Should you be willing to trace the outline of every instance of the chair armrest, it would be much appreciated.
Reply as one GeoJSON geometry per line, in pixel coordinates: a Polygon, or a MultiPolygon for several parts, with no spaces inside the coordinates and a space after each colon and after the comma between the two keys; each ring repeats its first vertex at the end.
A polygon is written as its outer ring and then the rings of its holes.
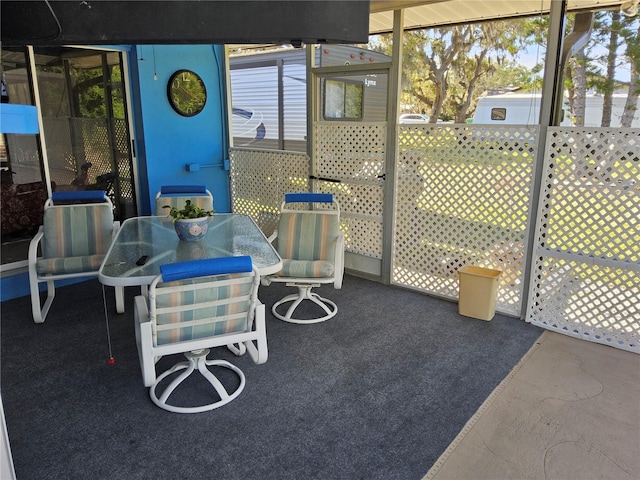
{"type": "Polygon", "coordinates": [[[143,295],[139,295],[134,298],[134,309],[135,313],[134,315],[137,323],[149,322],[150,320],[149,316],[148,305],[146,299],[143,295]]]}
{"type": "Polygon", "coordinates": [[[31,267],[32,263],[34,267],[38,257],[38,247],[44,235],[44,231],[43,226],[40,226],[36,234],[32,239],[29,244],[28,257],[28,263],[31,267]]]}
{"type": "Polygon", "coordinates": [[[156,380],[155,363],[159,358],[154,358],[153,346],[153,338],[151,322],[149,316],[148,304],[144,296],[140,295],[135,297],[134,302],[134,323],[136,340],[138,355],[140,362],[144,385],[148,387],[152,386],[156,380]]]}

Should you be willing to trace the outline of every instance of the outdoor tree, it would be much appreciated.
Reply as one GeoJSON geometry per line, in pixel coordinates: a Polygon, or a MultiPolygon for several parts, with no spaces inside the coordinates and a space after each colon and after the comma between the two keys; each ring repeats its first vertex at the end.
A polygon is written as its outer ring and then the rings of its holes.
{"type": "Polygon", "coordinates": [[[523,20],[506,21],[488,22],[472,25],[471,35],[475,38],[475,42],[468,54],[460,56],[452,65],[452,78],[456,79],[454,83],[458,88],[449,90],[450,95],[447,103],[454,113],[454,121],[458,123],[464,122],[473,100],[477,97],[476,90],[481,79],[494,77],[497,72],[517,69],[516,65],[512,60],[516,58],[520,49],[526,42],[523,20]]]}
{"type": "Polygon", "coordinates": [[[570,97],[570,103],[572,114],[572,123],[577,126],[583,126],[585,118],[586,104],[587,78],[587,58],[584,47],[571,57],[568,62],[568,73],[567,77],[570,81],[569,87],[570,97]]]}
{"type": "Polygon", "coordinates": [[[594,74],[591,84],[599,92],[603,94],[603,105],[601,121],[601,125],[607,127],[611,126],[613,109],[613,95],[616,88],[616,82],[615,75],[617,67],[619,67],[619,59],[618,50],[621,44],[622,38],[620,34],[621,26],[621,15],[619,10],[600,12],[594,15],[594,33],[592,38],[590,51],[594,54],[590,55],[595,63],[601,65],[605,73],[602,75],[594,74]],[[605,45],[608,47],[599,54],[598,54],[595,47],[601,47],[605,45]]]}
{"type": "Polygon", "coordinates": [[[625,19],[621,35],[626,41],[626,56],[629,62],[630,70],[630,77],[627,97],[621,121],[621,127],[630,127],[638,107],[638,98],[640,94],[640,20],[636,17],[631,17],[625,19]]]}
{"type": "MultiPolygon", "coordinates": [[[[435,123],[440,118],[463,122],[472,113],[478,98],[483,92],[512,90],[529,91],[542,89],[542,73],[548,37],[549,17],[543,16],[411,31],[404,33],[401,104],[408,110],[430,114],[430,122],[435,123]],[[519,54],[537,47],[538,62],[533,68],[527,68],[517,62],[519,54]]],[[[628,90],[627,99],[620,126],[630,126],[638,107],[640,92],[640,20],[636,17],[625,17],[616,9],[595,14],[587,43],[565,60],[564,85],[571,117],[575,125],[585,125],[587,91],[594,91],[602,95],[604,102],[601,124],[606,127],[613,124],[613,96],[624,88],[628,90]],[[621,68],[629,71],[629,84],[620,78],[621,68]]],[[[374,38],[369,48],[391,55],[391,34],[374,38]]],[[[576,16],[572,14],[566,18],[565,37],[573,31],[576,16]]]]}
{"type": "MultiPolygon", "coordinates": [[[[532,41],[528,38],[534,28],[526,26],[530,20],[517,20],[490,22],[412,31],[405,33],[403,51],[402,103],[418,105],[419,109],[430,114],[430,120],[433,124],[440,118],[450,118],[458,122],[463,122],[480,94],[485,90],[498,85],[490,80],[495,76],[498,82],[509,81],[509,85],[516,82],[532,86],[537,72],[528,71],[514,62],[521,48],[532,41]]],[[[382,36],[372,42],[372,48],[387,54],[391,54],[391,36],[382,36]]]]}
{"type": "Polygon", "coordinates": [[[458,26],[425,30],[426,36],[429,40],[429,45],[418,52],[427,68],[427,78],[433,83],[435,95],[430,113],[430,122],[435,123],[440,116],[447,94],[449,75],[455,61],[468,53],[475,42],[472,25],[458,25],[458,26]]]}
{"type": "MultiPolygon", "coordinates": [[[[627,100],[619,125],[629,127],[637,110],[639,89],[638,70],[638,62],[640,58],[639,33],[639,21],[636,17],[628,18],[622,16],[618,10],[597,13],[594,17],[593,26],[587,45],[567,60],[565,71],[565,82],[572,119],[575,125],[584,125],[587,92],[591,90],[603,96],[603,108],[599,123],[603,126],[617,126],[618,119],[613,117],[613,94],[627,90],[627,100]],[[630,74],[628,88],[625,81],[616,77],[628,66],[630,74]]],[[[573,28],[574,16],[568,16],[567,31],[573,28]]]]}

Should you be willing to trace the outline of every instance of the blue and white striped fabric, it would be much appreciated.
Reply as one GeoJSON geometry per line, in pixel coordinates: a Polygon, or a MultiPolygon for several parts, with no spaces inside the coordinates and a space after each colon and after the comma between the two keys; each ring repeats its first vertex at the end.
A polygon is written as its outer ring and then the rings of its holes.
{"type": "Polygon", "coordinates": [[[162,280],[150,293],[155,302],[156,317],[155,321],[156,345],[173,343],[238,332],[248,331],[251,327],[253,318],[251,316],[253,301],[252,297],[255,276],[252,266],[251,258],[247,256],[241,256],[183,262],[161,266],[162,280]]]}
{"type": "Polygon", "coordinates": [[[318,213],[300,212],[302,213],[283,212],[279,221],[277,250],[283,260],[283,268],[278,275],[306,278],[314,278],[329,277],[334,274],[334,268],[333,261],[335,254],[336,239],[339,231],[339,219],[337,215],[329,215],[318,213]]]}
{"type": "Polygon", "coordinates": [[[37,261],[36,267],[38,274],[51,274],[74,273],[85,271],[98,270],[101,263],[112,241],[113,221],[113,212],[110,204],[91,204],[52,206],[45,209],[43,220],[44,237],[42,243],[42,258],[37,261]]]}

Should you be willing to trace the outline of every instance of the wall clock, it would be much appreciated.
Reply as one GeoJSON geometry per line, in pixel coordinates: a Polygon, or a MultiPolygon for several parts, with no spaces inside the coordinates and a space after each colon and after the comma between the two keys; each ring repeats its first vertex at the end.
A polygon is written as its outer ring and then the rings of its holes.
{"type": "Polygon", "coordinates": [[[190,117],[196,115],[201,112],[205,105],[207,97],[206,90],[203,80],[193,71],[182,69],[173,73],[169,80],[167,87],[167,91],[169,102],[174,110],[179,114],[183,116],[190,117]]]}

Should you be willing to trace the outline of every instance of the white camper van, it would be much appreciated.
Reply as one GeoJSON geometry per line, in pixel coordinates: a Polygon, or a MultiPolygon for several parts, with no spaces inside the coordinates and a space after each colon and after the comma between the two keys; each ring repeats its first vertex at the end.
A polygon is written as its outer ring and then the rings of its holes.
{"type": "MultiPolygon", "coordinates": [[[[229,57],[232,104],[232,123],[234,146],[299,151],[306,152],[307,118],[306,53],[304,49],[284,48],[257,53],[235,54],[229,57]]],[[[386,120],[387,88],[387,75],[368,74],[345,77],[343,81],[339,78],[333,77],[329,86],[323,79],[323,89],[352,89],[361,92],[362,108],[357,118],[348,118],[343,115],[339,106],[335,106],[330,112],[323,109],[322,114],[327,121],[347,120],[368,122],[386,120]]],[[[391,58],[381,53],[348,45],[327,45],[316,49],[316,63],[320,66],[381,63],[390,62],[391,58]]]]}
{"type": "MultiPolygon", "coordinates": [[[[495,95],[487,95],[479,99],[473,119],[473,124],[537,124],[539,120],[540,105],[541,95],[528,93],[507,93],[495,95]]],[[[597,127],[601,126],[603,104],[603,96],[595,94],[589,94],[586,98],[584,126],[597,127]]],[[[626,100],[626,94],[613,94],[611,127],[619,127],[626,100]]],[[[568,105],[565,100],[561,125],[570,126],[574,124],[572,120],[568,105]]],[[[631,127],[640,127],[640,111],[637,110],[631,127]]]]}

